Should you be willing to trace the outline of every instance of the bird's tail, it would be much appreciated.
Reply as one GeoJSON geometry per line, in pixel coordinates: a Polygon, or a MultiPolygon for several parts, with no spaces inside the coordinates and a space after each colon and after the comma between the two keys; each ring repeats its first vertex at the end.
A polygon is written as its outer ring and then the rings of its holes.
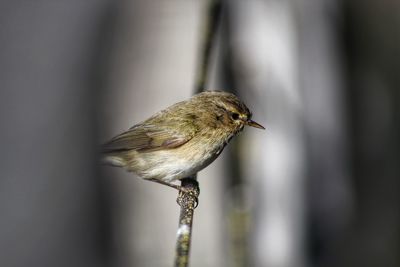
{"type": "Polygon", "coordinates": [[[101,164],[105,165],[109,165],[119,167],[125,167],[127,164],[127,151],[125,150],[112,148],[110,145],[110,142],[106,143],[101,146],[101,164]]]}
{"type": "Polygon", "coordinates": [[[117,155],[107,154],[103,154],[100,161],[102,165],[109,165],[117,167],[125,167],[126,165],[126,161],[123,159],[124,158],[117,155]]]}

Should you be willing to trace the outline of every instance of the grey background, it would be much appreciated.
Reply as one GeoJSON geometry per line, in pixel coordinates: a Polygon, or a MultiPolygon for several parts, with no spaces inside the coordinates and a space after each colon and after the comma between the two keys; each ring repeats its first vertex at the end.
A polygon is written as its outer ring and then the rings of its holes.
{"type": "MultiPolygon", "coordinates": [[[[250,128],[233,141],[218,160],[198,175],[201,186],[200,206],[195,211],[191,266],[386,266],[400,266],[399,249],[399,100],[400,6],[398,1],[332,1],[302,1],[239,0],[226,2],[208,88],[230,90],[240,96],[253,111],[255,120],[266,126],[265,132],[250,128]]],[[[0,9],[0,266],[172,266],[179,209],[175,202],[176,191],[144,181],[120,169],[98,165],[98,148],[101,143],[170,104],[188,98],[192,93],[206,1],[143,1],[1,1],[0,9]]]]}

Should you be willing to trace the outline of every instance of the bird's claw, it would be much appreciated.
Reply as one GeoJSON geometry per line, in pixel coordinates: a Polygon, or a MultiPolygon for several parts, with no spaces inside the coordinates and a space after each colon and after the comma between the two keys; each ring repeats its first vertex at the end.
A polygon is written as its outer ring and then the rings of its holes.
{"type": "Polygon", "coordinates": [[[181,186],[178,190],[179,190],[179,194],[177,200],[177,204],[181,206],[186,206],[190,207],[192,203],[193,201],[194,203],[193,209],[197,208],[199,201],[198,194],[199,196],[199,188],[191,188],[189,189],[181,186]]]}

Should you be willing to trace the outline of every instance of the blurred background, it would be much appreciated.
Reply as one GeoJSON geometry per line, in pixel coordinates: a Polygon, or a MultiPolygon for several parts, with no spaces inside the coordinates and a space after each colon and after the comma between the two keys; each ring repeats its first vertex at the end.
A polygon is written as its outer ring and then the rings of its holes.
{"type": "MultiPolygon", "coordinates": [[[[400,2],[393,0],[303,0],[299,1],[249,0],[225,0],[212,58],[208,88],[230,91],[240,96],[253,112],[255,120],[267,127],[266,131],[247,129],[226,148],[221,157],[197,176],[201,186],[200,204],[195,212],[190,266],[268,266],[273,267],[400,266],[400,134],[399,130],[400,78],[400,2]]],[[[52,1],[0,1],[0,145],[0,266],[5,267],[42,266],[118,266],[172,266],[179,211],[174,190],[142,180],[120,169],[99,165],[99,145],[155,112],[192,95],[207,5],[206,0],[138,0],[134,1],[120,0],[52,1]]]]}

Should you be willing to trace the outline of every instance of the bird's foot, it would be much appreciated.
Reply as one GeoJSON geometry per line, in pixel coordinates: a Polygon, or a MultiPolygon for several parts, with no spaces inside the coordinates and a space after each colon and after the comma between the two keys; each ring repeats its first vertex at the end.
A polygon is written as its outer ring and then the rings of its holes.
{"type": "Polygon", "coordinates": [[[181,180],[181,185],[179,189],[179,194],[177,200],[178,205],[182,207],[190,208],[194,209],[198,207],[199,201],[198,197],[200,193],[200,190],[198,182],[194,179],[190,178],[185,178],[181,180]]]}
{"type": "Polygon", "coordinates": [[[198,206],[199,202],[198,197],[200,193],[200,190],[198,182],[194,179],[190,178],[185,178],[181,180],[182,184],[178,185],[160,180],[156,179],[146,179],[149,181],[155,182],[175,189],[179,191],[178,197],[177,199],[177,203],[181,206],[183,205],[187,207],[193,206],[194,209],[198,206]]]}

